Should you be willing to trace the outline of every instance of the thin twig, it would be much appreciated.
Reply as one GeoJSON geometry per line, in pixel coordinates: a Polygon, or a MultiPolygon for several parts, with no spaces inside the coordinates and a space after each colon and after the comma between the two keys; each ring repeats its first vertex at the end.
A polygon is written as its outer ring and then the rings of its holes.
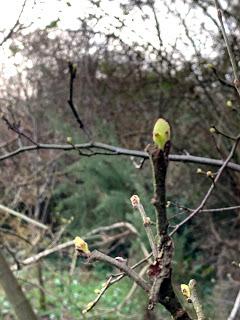
{"type": "Polygon", "coordinates": [[[91,231],[86,234],[86,237],[89,237],[97,233],[109,231],[113,230],[117,228],[126,228],[130,230],[131,232],[132,233],[137,235],[138,233],[135,227],[131,224],[127,222],[118,222],[113,224],[109,226],[107,226],[99,227],[91,231]]]}
{"type": "MultiPolygon", "coordinates": [[[[122,302],[117,306],[117,310],[121,310],[125,304],[126,304],[130,303],[131,299],[137,288],[137,284],[135,283],[134,282],[130,290],[122,302]]],[[[145,265],[139,273],[139,276],[142,277],[146,272],[148,268],[148,265],[146,265],[146,267],[145,265]]]]}
{"type": "Polygon", "coordinates": [[[24,133],[20,126],[20,121],[18,124],[14,123],[11,123],[3,114],[2,119],[6,124],[7,124],[8,128],[12,130],[14,132],[18,134],[18,136],[22,136],[23,137],[36,146],[38,146],[38,143],[35,141],[30,137],[26,134],[24,133]]]}
{"type": "Polygon", "coordinates": [[[28,217],[27,216],[20,213],[5,206],[0,204],[0,210],[1,210],[7,213],[15,216],[29,223],[37,226],[43,229],[47,230],[48,228],[47,226],[39,222],[28,217]]]}
{"type": "MultiPolygon", "coordinates": [[[[24,259],[21,263],[22,266],[27,266],[33,264],[37,262],[41,259],[49,255],[62,250],[70,247],[74,245],[74,241],[72,240],[58,245],[52,248],[49,248],[31,257],[24,259]]],[[[97,228],[97,232],[99,232],[102,230],[110,230],[114,229],[118,226],[119,227],[124,227],[128,228],[131,232],[133,234],[135,234],[135,231],[130,223],[120,222],[109,226],[97,228]]],[[[145,258],[140,261],[141,262],[136,264],[131,268],[135,269],[134,268],[148,260],[151,256],[150,254],[150,256],[145,258]]],[[[85,239],[91,238],[91,234],[95,234],[95,230],[93,230],[93,231],[85,235],[84,238],[85,239]]],[[[18,270],[17,269],[17,266],[14,265],[10,268],[14,271],[18,270]]]]}
{"type": "Polygon", "coordinates": [[[229,135],[219,130],[219,129],[214,126],[210,127],[214,129],[216,134],[222,135],[224,137],[230,140],[235,141],[236,139],[236,137],[229,135]]]}
{"type": "Polygon", "coordinates": [[[0,228],[0,232],[2,232],[11,235],[9,236],[13,236],[19,238],[21,240],[26,242],[27,244],[32,245],[32,244],[29,240],[25,238],[20,235],[19,235],[12,231],[8,229],[1,227],[0,228]]]}
{"type": "MultiPolygon", "coordinates": [[[[24,260],[20,262],[21,264],[21,266],[27,266],[37,262],[44,257],[45,257],[53,253],[57,252],[74,245],[74,241],[72,240],[73,241],[69,241],[62,244],[60,244],[53,248],[45,250],[35,255],[24,260]]],[[[15,265],[14,264],[11,268],[12,271],[14,271],[18,270],[17,266],[15,265]]]]}
{"type": "Polygon", "coordinates": [[[238,93],[238,94],[240,98],[240,81],[239,79],[237,65],[235,57],[231,48],[231,46],[228,39],[224,25],[222,16],[223,14],[218,0],[214,0],[216,9],[217,9],[218,17],[220,24],[221,29],[223,36],[227,49],[230,60],[232,67],[234,75],[234,84],[238,93]]]}
{"type": "Polygon", "coordinates": [[[215,67],[211,66],[211,69],[219,82],[223,85],[230,88],[234,89],[235,92],[237,92],[237,90],[235,86],[231,83],[221,78],[219,74],[218,73],[217,69],[215,67]]]}
{"type": "Polygon", "coordinates": [[[83,130],[83,131],[89,140],[90,140],[90,136],[84,125],[84,124],[81,119],[74,104],[73,98],[74,82],[75,78],[76,80],[77,67],[76,65],[70,62],[69,63],[69,71],[70,75],[69,90],[69,98],[68,103],[76,120],[78,123],[81,130],[83,130]]]}
{"type": "Polygon", "coordinates": [[[103,287],[99,292],[94,300],[87,305],[87,308],[82,311],[83,314],[90,311],[90,310],[94,308],[94,307],[98,302],[104,294],[106,291],[111,285],[112,276],[110,276],[108,280],[105,283],[103,287]]]}
{"type": "Polygon", "coordinates": [[[27,0],[25,0],[23,3],[23,4],[18,17],[15,23],[8,33],[3,39],[0,44],[1,47],[12,35],[16,28],[19,24],[20,19],[23,13],[24,9],[26,5],[27,0]]]}
{"type": "Polygon", "coordinates": [[[186,218],[180,223],[171,231],[170,236],[171,236],[176,233],[179,229],[197,214],[202,210],[209,198],[224,170],[227,166],[228,162],[230,161],[233,156],[238,145],[240,138],[240,134],[237,138],[236,136],[236,140],[227,158],[219,170],[210,187],[199,206],[186,218]]]}
{"type": "Polygon", "coordinates": [[[157,247],[151,227],[151,223],[150,219],[146,214],[143,206],[140,201],[140,199],[137,195],[133,195],[131,198],[131,200],[133,208],[137,208],[142,218],[144,227],[153,253],[154,258],[157,259],[158,251],[157,252],[157,247]]]}

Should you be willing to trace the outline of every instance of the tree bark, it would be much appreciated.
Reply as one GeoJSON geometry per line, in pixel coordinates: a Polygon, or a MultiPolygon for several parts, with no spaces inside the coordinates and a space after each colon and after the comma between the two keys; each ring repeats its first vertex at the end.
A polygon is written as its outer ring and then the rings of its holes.
{"type": "Polygon", "coordinates": [[[21,288],[11,270],[2,253],[0,248],[0,284],[5,292],[7,298],[12,305],[14,309],[16,315],[19,320],[38,320],[38,319],[33,310],[29,302],[25,296],[21,288]]]}

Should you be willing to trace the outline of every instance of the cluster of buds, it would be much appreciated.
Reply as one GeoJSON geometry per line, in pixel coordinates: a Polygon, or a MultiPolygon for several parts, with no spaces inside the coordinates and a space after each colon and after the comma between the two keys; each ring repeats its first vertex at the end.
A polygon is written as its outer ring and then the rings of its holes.
{"type": "Polygon", "coordinates": [[[166,208],[169,208],[171,205],[171,201],[167,201],[166,204],[166,208]]]}
{"type": "Polygon", "coordinates": [[[137,208],[139,206],[140,202],[140,197],[139,199],[138,195],[133,195],[130,199],[131,203],[133,207],[133,208],[137,208]]]}
{"type": "Polygon", "coordinates": [[[206,172],[204,171],[200,168],[198,168],[196,172],[198,173],[196,174],[201,174],[205,175],[210,178],[213,179],[214,177],[214,173],[211,171],[210,170],[206,172]]]}

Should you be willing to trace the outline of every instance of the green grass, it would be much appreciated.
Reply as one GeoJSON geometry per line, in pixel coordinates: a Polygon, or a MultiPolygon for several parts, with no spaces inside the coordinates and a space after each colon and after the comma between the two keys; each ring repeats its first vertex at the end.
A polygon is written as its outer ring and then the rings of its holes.
{"type": "MultiPolygon", "coordinates": [[[[103,284],[107,278],[107,271],[83,271],[77,267],[74,277],[70,277],[67,271],[60,272],[55,269],[49,269],[44,272],[44,286],[46,301],[46,310],[41,309],[39,299],[40,295],[40,291],[36,284],[36,273],[33,269],[27,272],[23,271],[18,273],[19,283],[23,286],[28,298],[39,316],[43,319],[60,320],[91,319],[108,320],[117,319],[139,319],[139,314],[145,305],[138,302],[146,301],[147,304],[147,299],[141,291],[137,289],[130,303],[126,303],[118,314],[114,310],[123,301],[132,286],[132,282],[127,278],[115,284],[109,288],[95,307],[83,316],[82,310],[85,309],[88,303],[94,300],[97,295],[95,292],[96,289],[101,289],[103,284]]],[[[13,315],[12,308],[0,290],[0,318],[5,320],[13,315]]]]}

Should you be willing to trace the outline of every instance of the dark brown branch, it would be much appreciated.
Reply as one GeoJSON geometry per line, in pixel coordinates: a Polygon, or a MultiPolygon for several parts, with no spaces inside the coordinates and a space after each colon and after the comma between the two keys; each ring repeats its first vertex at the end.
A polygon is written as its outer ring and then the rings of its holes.
{"type": "Polygon", "coordinates": [[[20,125],[20,121],[19,123],[11,123],[3,114],[2,119],[7,125],[9,129],[16,133],[20,136],[24,137],[26,139],[31,143],[37,146],[38,144],[33,139],[23,132],[23,130],[20,125]]]}
{"type": "Polygon", "coordinates": [[[159,237],[167,234],[168,224],[166,213],[166,195],[165,184],[168,162],[168,153],[154,146],[151,145],[147,147],[147,149],[152,166],[153,173],[154,195],[152,202],[154,205],[156,210],[156,214],[157,232],[159,237]]]}
{"type": "Polygon", "coordinates": [[[23,3],[21,10],[17,19],[15,23],[8,33],[3,39],[0,44],[1,47],[12,35],[15,31],[17,27],[19,24],[20,19],[24,10],[27,0],[25,0],[23,3]]]}
{"type": "Polygon", "coordinates": [[[158,241],[158,252],[157,259],[150,265],[148,275],[153,278],[153,283],[150,291],[148,308],[152,310],[157,302],[161,303],[171,314],[173,319],[189,320],[190,319],[186,311],[182,307],[173,289],[172,282],[172,266],[171,266],[173,250],[173,244],[172,240],[168,235],[168,220],[166,212],[166,185],[165,187],[168,162],[168,156],[170,148],[170,140],[165,144],[164,151],[152,145],[147,147],[147,151],[149,155],[152,166],[153,174],[154,196],[152,201],[156,210],[158,241]]]}
{"type": "Polygon", "coordinates": [[[216,126],[212,126],[211,129],[212,127],[215,131],[215,133],[221,135],[226,138],[233,141],[236,141],[237,138],[233,136],[229,135],[224,132],[220,131],[217,127],[216,129],[216,126]]]}
{"type": "Polygon", "coordinates": [[[237,90],[235,86],[227,81],[221,78],[218,73],[216,68],[215,67],[211,67],[212,70],[217,80],[223,85],[230,88],[234,89],[235,92],[237,92],[237,90]]]}
{"type": "Polygon", "coordinates": [[[90,137],[86,129],[85,128],[84,124],[81,119],[74,104],[73,99],[74,79],[75,81],[77,70],[77,66],[71,62],[69,62],[70,81],[69,84],[69,98],[68,103],[77,122],[78,122],[80,129],[84,132],[88,139],[90,139],[90,137]]]}

